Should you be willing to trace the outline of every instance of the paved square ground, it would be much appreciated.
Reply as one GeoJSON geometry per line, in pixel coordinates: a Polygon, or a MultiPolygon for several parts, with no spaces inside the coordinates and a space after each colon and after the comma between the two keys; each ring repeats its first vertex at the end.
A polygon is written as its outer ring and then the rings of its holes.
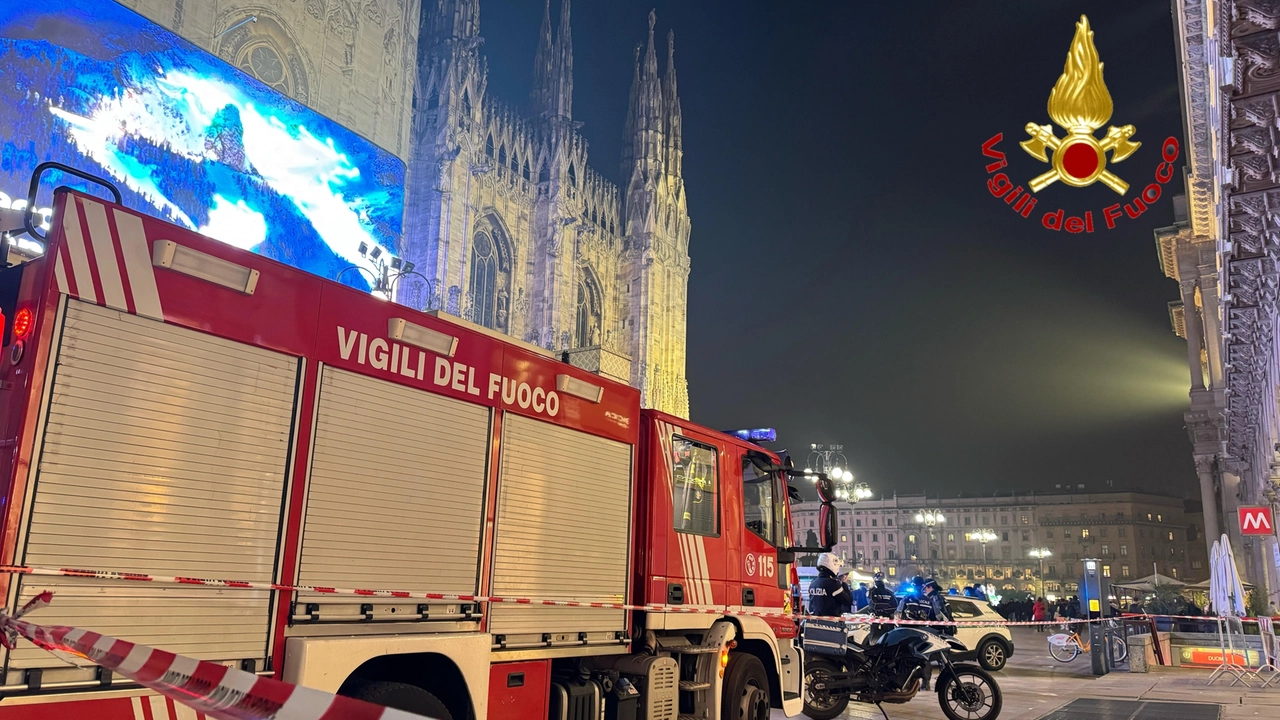
{"type": "MultiPolygon", "coordinates": [[[[1003,693],[1001,720],[1211,720],[1280,719],[1280,682],[1265,688],[1228,687],[1230,679],[1218,679],[1211,687],[1205,684],[1211,671],[1158,667],[1147,673],[1128,673],[1126,665],[1102,678],[1092,676],[1088,658],[1083,656],[1063,665],[1048,655],[1047,634],[1024,628],[1013,628],[1015,651],[1006,669],[994,675],[1003,693]],[[1116,714],[1102,713],[1105,706],[1117,709],[1116,714]],[[1120,714],[1120,708],[1128,708],[1130,713],[1120,714]]],[[[945,720],[934,693],[922,693],[909,703],[883,706],[890,720],[945,720]]],[[[851,705],[844,718],[868,719],[883,718],[875,706],[851,705]]],[[[783,720],[785,716],[775,710],[773,720],[783,720]]]]}

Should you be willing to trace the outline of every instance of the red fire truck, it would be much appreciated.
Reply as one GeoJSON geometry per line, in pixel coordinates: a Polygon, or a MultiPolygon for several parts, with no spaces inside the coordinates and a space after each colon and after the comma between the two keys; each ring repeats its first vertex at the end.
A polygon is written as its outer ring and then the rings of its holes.
{"type": "MultiPolygon", "coordinates": [[[[53,589],[54,603],[30,618],[38,623],[70,625],[439,718],[607,720],[766,720],[771,706],[795,716],[801,709],[802,657],[791,618],[741,615],[742,610],[789,610],[791,554],[786,461],[758,446],[659,412],[641,410],[637,390],[558,361],[543,350],[365,294],[88,195],[60,189],[44,257],[0,273],[0,286],[11,288],[1,361],[2,564],[306,585],[623,603],[645,608],[632,610],[437,601],[208,587],[72,577],[0,576],[10,613],[39,591],[53,589]]],[[[0,719],[168,720],[197,714],[97,668],[74,667],[24,641],[1,656],[0,719]]]]}

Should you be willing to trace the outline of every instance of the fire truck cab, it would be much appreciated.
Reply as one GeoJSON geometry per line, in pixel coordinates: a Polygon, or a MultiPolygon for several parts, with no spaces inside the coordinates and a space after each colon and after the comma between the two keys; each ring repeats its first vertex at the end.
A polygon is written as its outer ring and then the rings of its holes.
{"type": "MultiPolygon", "coordinates": [[[[55,591],[53,605],[29,617],[35,623],[69,625],[442,719],[766,720],[771,708],[800,713],[803,660],[790,605],[792,556],[785,460],[754,444],[640,406],[637,390],[559,361],[550,352],[440,314],[415,311],[80,192],[58,190],[44,257],[0,272],[0,299],[6,319],[0,369],[1,564],[130,573],[136,580],[0,575],[8,612],[46,588],[55,591]],[[332,592],[248,589],[173,582],[174,576],[336,589],[332,592]],[[375,597],[357,590],[405,590],[411,597],[375,597]],[[568,600],[605,606],[546,606],[540,602],[568,600]]],[[[74,667],[24,641],[0,655],[0,720],[59,717],[146,720],[195,717],[193,712],[98,668],[74,667]]]]}

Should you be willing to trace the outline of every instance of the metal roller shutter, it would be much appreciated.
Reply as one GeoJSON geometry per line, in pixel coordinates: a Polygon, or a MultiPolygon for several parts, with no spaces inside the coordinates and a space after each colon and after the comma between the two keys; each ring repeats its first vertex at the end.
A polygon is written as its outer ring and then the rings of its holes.
{"type": "MultiPolygon", "coordinates": [[[[179,327],[71,300],[67,308],[37,474],[24,559],[26,564],[269,582],[273,579],[298,370],[298,359],[179,327]]],[[[54,604],[38,613],[40,623],[75,625],[201,659],[220,660],[265,659],[267,651],[270,592],[219,590],[67,578],[22,578],[19,604],[43,588],[55,590],[54,604]]],[[[66,667],[51,655],[24,642],[10,657],[10,668],[66,667]]]]}
{"type": "MultiPolygon", "coordinates": [[[[502,596],[622,603],[627,585],[632,458],[629,445],[506,413],[498,503],[497,535],[493,566],[493,593],[502,596]]],[[[498,604],[492,608],[491,633],[498,634],[599,632],[625,630],[624,611],[579,608],[540,608],[498,604]]]]}
{"type": "Polygon", "coordinates": [[[323,375],[303,538],[300,572],[301,584],[383,589],[472,593],[476,592],[489,430],[488,408],[326,366],[323,375]]]}

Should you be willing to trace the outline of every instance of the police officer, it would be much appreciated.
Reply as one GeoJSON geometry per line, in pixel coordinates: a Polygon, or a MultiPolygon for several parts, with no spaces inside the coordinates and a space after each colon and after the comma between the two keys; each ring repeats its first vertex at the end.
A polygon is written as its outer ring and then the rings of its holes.
{"type": "Polygon", "coordinates": [[[870,607],[871,614],[883,617],[890,617],[894,614],[896,603],[893,592],[886,588],[882,572],[876,572],[874,576],[874,583],[869,593],[870,607]]]}
{"type": "Polygon", "coordinates": [[[817,560],[818,576],[809,585],[809,611],[811,615],[826,616],[837,616],[852,612],[852,595],[847,586],[836,577],[845,563],[833,553],[822,553],[817,560]]]}
{"type": "Polygon", "coordinates": [[[925,599],[924,578],[916,575],[910,582],[906,592],[898,604],[894,617],[898,619],[923,620],[930,620],[931,604],[925,599]]]}
{"type": "Polygon", "coordinates": [[[924,621],[950,620],[950,611],[945,599],[941,594],[939,586],[932,578],[927,581],[918,575],[913,581],[916,591],[904,596],[897,609],[894,617],[924,621]]]}

